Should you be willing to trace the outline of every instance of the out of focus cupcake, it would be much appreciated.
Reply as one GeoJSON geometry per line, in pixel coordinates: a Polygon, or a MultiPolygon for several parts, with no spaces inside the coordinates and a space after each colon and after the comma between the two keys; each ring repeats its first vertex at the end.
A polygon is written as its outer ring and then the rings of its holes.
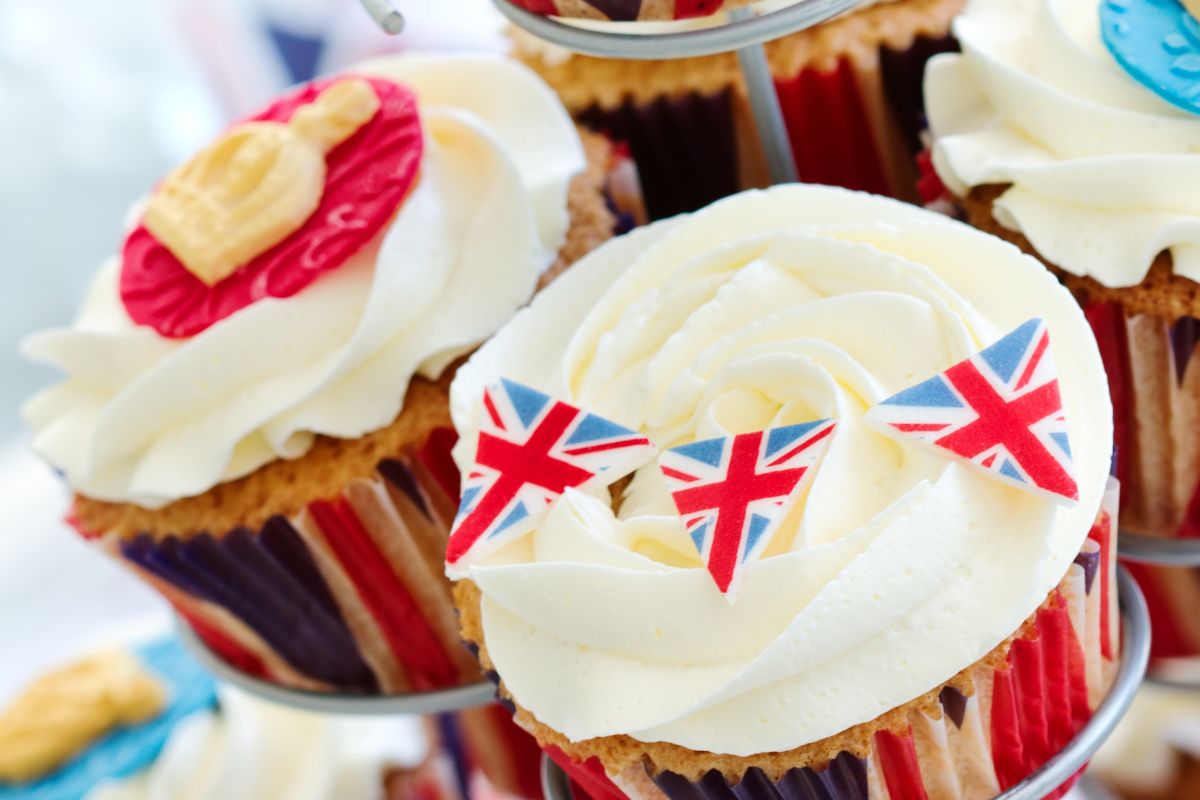
{"type": "MultiPolygon", "coordinates": [[[[934,142],[933,164],[972,225],[1001,236],[1042,260],[1076,296],[1094,329],[1109,378],[1115,413],[1116,468],[1122,485],[1121,526],[1133,532],[1160,537],[1200,537],[1200,362],[1194,357],[1200,337],[1200,212],[1191,171],[1200,169],[1200,110],[1177,91],[1172,64],[1200,57],[1196,22],[1180,4],[1142,1],[1103,3],[1090,0],[973,0],[953,27],[964,53],[939,57],[930,64],[925,90],[934,142]]],[[[1152,605],[1155,655],[1200,653],[1194,609],[1200,598],[1200,572],[1139,566],[1135,570],[1152,605]]]]}
{"type": "Polygon", "coordinates": [[[96,653],[42,675],[0,709],[0,799],[5,800],[79,800],[100,782],[137,775],[149,767],[157,758],[175,729],[194,716],[209,713],[216,703],[215,685],[209,675],[172,640],[163,640],[130,652],[118,649],[96,653]]]}
{"type": "MultiPolygon", "coordinates": [[[[770,42],[766,49],[790,135],[801,181],[836,185],[915,200],[917,176],[913,164],[923,126],[920,85],[925,62],[931,55],[954,48],[948,33],[951,19],[964,0],[886,0],[872,3],[813,28],[770,42]]],[[[622,61],[579,56],[520,33],[514,34],[515,54],[553,85],[576,120],[628,144],[637,165],[649,214],[653,219],[695,209],[741,189],[767,185],[766,170],[736,55],[729,53],[700,58],[660,61],[622,61]]],[[[630,9],[645,19],[666,4],[647,2],[595,5],[607,9],[630,9]]],[[[559,3],[556,10],[569,15],[585,3],[559,3]]],[[[660,30],[651,23],[638,23],[637,30],[660,30]]],[[[612,11],[612,19],[631,18],[612,11]]],[[[720,4],[703,4],[707,11],[720,4]]]]}
{"type": "Polygon", "coordinates": [[[103,266],[72,326],[34,335],[23,345],[29,357],[61,367],[68,377],[26,404],[36,450],[62,472],[76,495],[71,520],[83,535],[119,557],[164,594],[211,648],[247,672],[305,689],[395,693],[446,686],[479,678],[477,664],[460,644],[441,560],[458,493],[447,390],[457,362],[525,304],[537,288],[611,234],[613,219],[603,193],[610,148],[596,136],[583,142],[560,103],[537,77],[515,62],[485,57],[399,57],[364,64],[350,72],[297,88],[221,138],[166,178],[133,213],[121,254],[103,266]]]}
{"type": "Polygon", "coordinates": [[[1092,766],[1094,773],[1125,800],[1177,800],[1200,797],[1200,698],[1193,690],[1147,685],[1140,690],[1126,716],[1094,758],[1092,766]]]}
{"type": "Polygon", "coordinates": [[[736,195],[698,212],[640,228],[599,248],[483,346],[458,373],[451,391],[465,495],[447,554],[465,634],[516,709],[516,717],[593,797],[723,797],[992,798],[1043,765],[1079,732],[1109,688],[1120,649],[1115,590],[1116,485],[1109,479],[1111,411],[1102,363],[1088,323],[1069,293],[1033,259],[994,237],[897,201],[825,187],[788,186],[736,195]]]}

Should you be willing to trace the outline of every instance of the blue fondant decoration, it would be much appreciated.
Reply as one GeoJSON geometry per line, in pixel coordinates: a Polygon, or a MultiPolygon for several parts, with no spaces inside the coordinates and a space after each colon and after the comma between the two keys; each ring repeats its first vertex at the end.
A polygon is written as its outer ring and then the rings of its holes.
{"type": "Polygon", "coordinates": [[[168,705],[158,717],[140,726],[119,729],[103,738],[54,773],[35,782],[17,785],[0,783],[0,800],[78,800],[106,779],[127,778],[150,766],[158,756],[172,731],[182,719],[198,711],[216,706],[216,685],[212,677],[172,637],[137,648],[136,655],[149,670],[167,683],[169,694],[168,705]]]}
{"type": "Polygon", "coordinates": [[[1106,46],[1123,69],[1138,82],[1171,104],[1190,112],[1200,114],[1200,23],[1176,0],[1100,0],[1101,33],[1106,46]]]}

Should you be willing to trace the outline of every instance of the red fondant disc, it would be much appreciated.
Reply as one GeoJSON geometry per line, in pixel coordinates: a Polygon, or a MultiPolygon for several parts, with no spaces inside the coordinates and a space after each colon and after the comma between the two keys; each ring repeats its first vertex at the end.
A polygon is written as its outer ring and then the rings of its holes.
{"type": "MultiPolygon", "coordinates": [[[[405,87],[381,79],[368,79],[381,104],[374,117],[326,156],[326,185],[318,208],[297,231],[211,287],[192,275],[175,256],[141,224],[125,240],[119,293],[128,313],[136,323],[152,327],[163,336],[175,338],[193,336],[263,297],[286,298],[302,290],[323,273],[339,267],[375,236],[392,217],[415,181],[424,147],[415,94],[405,87]]],[[[313,82],[282,98],[261,113],[245,120],[287,122],[297,109],[313,101],[321,91],[344,77],[313,82]]]]}

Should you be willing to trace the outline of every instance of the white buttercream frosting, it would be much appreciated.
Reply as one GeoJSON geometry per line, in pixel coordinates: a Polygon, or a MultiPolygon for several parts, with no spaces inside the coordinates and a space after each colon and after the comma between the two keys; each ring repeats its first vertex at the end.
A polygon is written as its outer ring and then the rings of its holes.
{"type": "Polygon", "coordinates": [[[409,719],[373,720],[357,717],[340,717],[294,710],[251,697],[235,689],[221,689],[219,710],[202,712],[188,717],[174,729],[159,757],[151,766],[130,779],[105,782],[86,795],[85,800],[258,800],[276,798],[312,800],[380,797],[383,793],[383,777],[389,768],[414,766],[428,749],[418,721],[409,719]]]}
{"type": "Polygon", "coordinates": [[[1073,273],[1092,277],[1109,287],[1138,285],[1159,253],[1170,250],[1176,273],[1200,281],[1200,197],[1192,190],[1200,179],[1200,119],[1167,103],[1124,72],[1102,42],[1098,0],[972,0],[952,27],[963,53],[935,57],[926,68],[925,96],[934,142],[934,164],[942,180],[958,195],[983,184],[1012,184],[995,203],[994,216],[1005,227],[1023,233],[1045,259],[1073,273]]]}
{"type": "Polygon", "coordinates": [[[119,262],[114,259],[100,271],[73,326],[34,335],[23,344],[27,356],[63,368],[68,379],[32,398],[23,411],[35,432],[34,449],[63,472],[74,489],[90,497],[156,507],[244,475],[277,458],[296,458],[308,450],[316,434],[355,438],[394,420],[412,375],[437,376],[448,363],[482,341],[530,299],[539,275],[551,264],[568,228],[567,194],[570,178],[584,167],[581,144],[569,117],[549,88],[519,63],[486,56],[407,57],[373,60],[351,71],[394,80],[415,90],[427,141],[418,182],[385,231],[347,262],[292,298],[261,300],[189,339],[172,341],[130,321],[118,296],[119,262]]]}
{"type": "Polygon", "coordinates": [[[620,733],[735,756],[790,749],[837,733],[928,692],[989,652],[1031,616],[1067,571],[1099,509],[1111,452],[1111,407],[1095,342],[1077,304],[1040,264],[1011,246],[959,223],[894,201],[825,187],[789,186],[734,196],[695,213],[639,229],[596,250],[513,319],[461,369],[452,387],[452,413],[462,437],[455,455],[461,468],[471,462],[483,385],[507,376],[647,433],[660,447],[829,416],[840,422],[811,486],[759,561],[750,565],[735,603],[728,604],[700,563],[654,464],[639,470],[616,516],[607,497],[568,491],[534,533],[469,571],[482,594],[482,619],[487,649],[515,701],[573,741],[620,733]],[[866,427],[861,416],[874,404],[958,362],[1034,316],[1045,318],[1055,348],[1082,499],[1068,509],[866,427]]]}

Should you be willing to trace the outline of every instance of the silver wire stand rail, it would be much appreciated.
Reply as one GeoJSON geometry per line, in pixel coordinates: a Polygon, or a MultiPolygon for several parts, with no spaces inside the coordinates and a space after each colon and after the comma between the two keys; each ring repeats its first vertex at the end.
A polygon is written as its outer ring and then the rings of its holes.
{"type": "MultiPolygon", "coordinates": [[[[1111,688],[1089,722],[1065,748],[1034,773],[998,796],[995,800],[1040,800],[1068,781],[1082,769],[1111,733],[1127,710],[1144,678],[1149,656],[1150,634],[1148,610],[1144,599],[1132,576],[1123,568],[1118,569],[1118,580],[1122,617],[1123,645],[1118,673],[1111,688]]],[[[570,782],[565,773],[548,757],[542,756],[542,784],[546,800],[573,800],[570,782]]],[[[1110,796],[1094,781],[1082,779],[1077,788],[1086,800],[1103,800],[1110,796]]]]}
{"type": "Polygon", "coordinates": [[[372,716],[428,715],[460,710],[489,704],[495,700],[495,686],[487,681],[453,688],[400,695],[339,694],[293,689],[250,676],[227,663],[204,644],[185,622],[177,623],[177,634],[187,650],[215,677],[248,693],[276,704],[318,713],[337,715],[372,716]]]}
{"type": "Polygon", "coordinates": [[[789,137],[763,45],[767,42],[813,26],[860,5],[864,0],[804,0],[777,10],[759,14],[751,7],[740,7],[727,14],[728,23],[712,27],[643,34],[632,32],[627,23],[612,23],[604,28],[583,27],[533,13],[517,7],[509,0],[492,0],[498,9],[517,26],[538,37],[577,53],[608,58],[643,60],[680,59],[736,51],[745,82],[747,94],[772,183],[796,182],[799,178],[789,137]]]}

